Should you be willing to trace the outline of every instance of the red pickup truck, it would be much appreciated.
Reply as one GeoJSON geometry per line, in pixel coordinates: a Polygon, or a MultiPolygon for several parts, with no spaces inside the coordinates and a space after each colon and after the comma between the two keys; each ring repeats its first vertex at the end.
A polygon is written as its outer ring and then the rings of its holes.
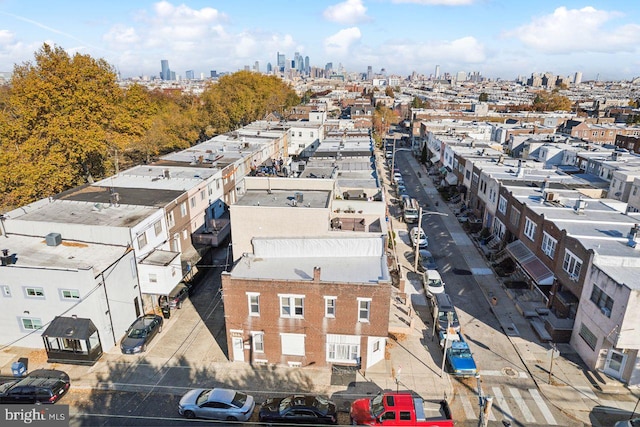
{"type": "Polygon", "coordinates": [[[408,392],[387,392],[378,394],[373,398],[358,399],[351,404],[350,415],[352,424],[374,426],[419,426],[442,427],[453,427],[454,423],[449,406],[446,400],[438,401],[426,401],[408,392]]]}

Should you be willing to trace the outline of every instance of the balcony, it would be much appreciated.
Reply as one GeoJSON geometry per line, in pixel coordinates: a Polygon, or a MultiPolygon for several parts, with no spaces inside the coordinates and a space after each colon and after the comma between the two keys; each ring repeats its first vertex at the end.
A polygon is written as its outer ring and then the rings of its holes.
{"type": "Polygon", "coordinates": [[[221,245],[230,234],[230,219],[227,217],[217,218],[219,219],[206,220],[208,221],[191,235],[194,246],[217,247],[221,245]]]}

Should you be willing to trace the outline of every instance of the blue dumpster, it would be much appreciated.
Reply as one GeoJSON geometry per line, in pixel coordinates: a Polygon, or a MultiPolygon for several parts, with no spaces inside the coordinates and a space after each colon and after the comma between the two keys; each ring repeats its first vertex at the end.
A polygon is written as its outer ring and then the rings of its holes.
{"type": "Polygon", "coordinates": [[[11,367],[13,376],[16,377],[22,377],[26,372],[26,367],[24,363],[19,361],[17,362],[12,363],[11,367]]]}

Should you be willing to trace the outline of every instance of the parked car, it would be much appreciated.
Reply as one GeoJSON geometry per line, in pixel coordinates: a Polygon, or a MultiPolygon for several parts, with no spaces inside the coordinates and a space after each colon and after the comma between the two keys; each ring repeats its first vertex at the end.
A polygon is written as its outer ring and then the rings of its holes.
{"type": "MultiPolygon", "coordinates": [[[[437,269],[437,264],[436,266],[435,260],[432,254],[429,250],[423,249],[419,249],[418,254],[418,261],[417,268],[419,272],[425,272],[429,270],[433,270],[437,269]]],[[[405,257],[412,267],[415,265],[415,249],[410,251],[405,252],[405,257]]]]}
{"type": "Polygon", "coordinates": [[[428,247],[428,240],[426,235],[423,229],[419,227],[413,227],[410,231],[410,238],[412,246],[415,247],[416,245],[421,249],[428,247]]]}
{"type": "Polygon", "coordinates": [[[424,272],[423,277],[423,283],[428,297],[432,297],[437,294],[444,293],[445,291],[445,285],[438,271],[429,269],[424,272]]]}
{"type": "Polygon", "coordinates": [[[247,421],[251,416],[255,407],[255,401],[253,396],[234,390],[221,388],[205,389],[200,388],[188,391],[180,400],[178,410],[179,413],[189,419],[200,418],[229,421],[247,421]]]}
{"type": "Polygon", "coordinates": [[[162,331],[163,323],[163,319],[161,316],[153,314],[147,314],[136,319],[129,328],[121,342],[120,347],[123,354],[132,354],[146,351],[148,344],[156,335],[162,331]]]}
{"type": "Polygon", "coordinates": [[[399,180],[403,180],[402,174],[399,171],[397,172],[394,171],[394,176],[393,174],[394,182],[398,182],[399,180]]]}
{"type": "Polygon", "coordinates": [[[447,339],[445,334],[441,331],[440,334],[442,347],[447,346],[445,353],[445,360],[451,374],[458,377],[468,378],[476,376],[477,370],[476,364],[470,349],[467,343],[459,333],[453,334],[447,339]]]}
{"type": "Polygon", "coordinates": [[[173,309],[177,308],[178,309],[182,308],[183,302],[189,297],[190,293],[190,289],[188,285],[184,282],[180,282],[167,296],[164,295],[159,298],[159,304],[161,307],[167,305],[173,309]]]}
{"type": "Polygon", "coordinates": [[[619,421],[614,424],[614,427],[640,427],[640,417],[636,418],[631,418],[633,419],[619,421]]]}
{"type": "Polygon", "coordinates": [[[436,323],[436,329],[439,331],[445,331],[449,328],[453,328],[456,332],[460,332],[461,329],[457,313],[449,295],[443,292],[441,293],[434,294],[430,301],[431,303],[431,309],[433,318],[436,323]]]}
{"type": "Polygon", "coordinates": [[[291,395],[283,398],[269,398],[262,404],[259,413],[259,421],[263,422],[311,424],[337,424],[337,408],[334,402],[322,396],[308,395],[291,395]]]}
{"type": "Polygon", "coordinates": [[[70,386],[70,382],[69,375],[65,372],[59,370],[45,369],[40,369],[29,373],[26,377],[8,382],[0,385],[0,403],[5,404],[32,404],[36,403],[45,404],[52,404],[58,401],[68,390],[70,386]]]}

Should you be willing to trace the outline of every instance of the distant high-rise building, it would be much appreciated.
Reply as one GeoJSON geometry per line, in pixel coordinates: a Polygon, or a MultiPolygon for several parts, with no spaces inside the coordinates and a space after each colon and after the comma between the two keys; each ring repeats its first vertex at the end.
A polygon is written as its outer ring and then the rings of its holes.
{"type": "Polygon", "coordinates": [[[436,65],[435,70],[435,79],[439,79],[440,77],[440,65],[436,65]]]}
{"type": "Polygon", "coordinates": [[[172,80],[172,81],[176,80],[176,75],[174,71],[169,71],[169,79],[167,80],[172,80]]]}
{"type": "Polygon", "coordinates": [[[160,78],[163,80],[171,80],[171,72],[169,66],[168,60],[161,60],[161,69],[160,78]]]}
{"type": "Polygon", "coordinates": [[[305,56],[304,61],[304,72],[307,76],[308,75],[310,74],[310,60],[309,56],[305,56]]]}
{"type": "Polygon", "coordinates": [[[333,66],[332,62],[328,62],[327,64],[326,62],[325,69],[326,75],[328,75],[332,74],[333,66]]]}
{"type": "Polygon", "coordinates": [[[195,75],[193,70],[187,70],[185,73],[185,78],[188,80],[194,80],[195,76],[195,75]]]}
{"type": "Polygon", "coordinates": [[[271,74],[273,70],[272,69],[272,64],[269,62],[268,61],[266,68],[266,72],[267,74],[271,74]]]}
{"type": "Polygon", "coordinates": [[[259,69],[259,61],[255,61],[254,64],[253,71],[257,72],[261,71],[259,69]]]}
{"type": "Polygon", "coordinates": [[[466,81],[467,77],[467,75],[465,71],[459,71],[456,75],[456,80],[457,82],[461,82],[466,81]]]}
{"type": "Polygon", "coordinates": [[[368,66],[367,69],[367,74],[366,79],[370,81],[371,80],[373,79],[373,75],[372,66],[368,66]]]}
{"type": "Polygon", "coordinates": [[[573,80],[574,85],[578,85],[581,84],[582,78],[582,72],[579,72],[579,71],[575,73],[574,78],[574,82],[573,80]]]}
{"type": "Polygon", "coordinates": [[[278,71],[283,72],[284,72],[285,68],[286,58],[285,60],[285,55],[278,52],[277,55],[277,65],[278,71]]]}
{"type": "Polygon", "coordinates": [[[216,70],[211,70],[210,73],[210,77],[212,78],[216,78],[218,77],[217,72],[216,70]]]}

